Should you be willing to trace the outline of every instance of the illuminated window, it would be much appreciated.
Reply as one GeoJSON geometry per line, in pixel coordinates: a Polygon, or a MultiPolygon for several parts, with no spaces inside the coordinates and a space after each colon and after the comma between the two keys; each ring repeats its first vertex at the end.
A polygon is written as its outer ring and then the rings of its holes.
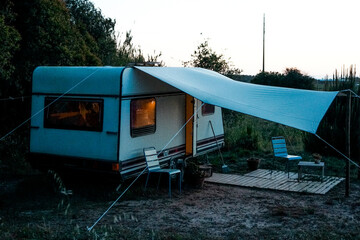
{"type": "Polygon", "coordinates": [[[75,130],[102,131],[103,119],[103,100],[95,99],[82,99],[66,98],[62,98],[53,103],[52,102],[57,98],[53,98],[45,97],[45,106],[52,104],[45,109],[44,124],[44,128],[70,129],[75,130]]]}
{"type": "Polygon", "coordinates": [[[131,136],[134,137],[151,134],[155,133],[156,127],[156,103],[155,98],[150,98],[146,99],[142,99],[132,100],[131,103],[131,114],[130,118],[131,122],[131,136]]]}
{"type": "Polygon", "coordinates": [[[202,107],[202,115],[209,115],[214,114],[215,110],[215,106],[213,105],[208,104],[204,104],[202,107]]]}

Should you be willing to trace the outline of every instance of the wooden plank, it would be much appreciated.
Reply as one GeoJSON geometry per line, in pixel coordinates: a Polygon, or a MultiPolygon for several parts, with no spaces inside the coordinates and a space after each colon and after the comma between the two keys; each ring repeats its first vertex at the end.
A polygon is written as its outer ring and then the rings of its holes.
{"type": "Polygon", "coordinates": [[[262,187],[266,184],[268,184],[268,183],[273,181],[273,180],[277,178],[272,178],[270,175],[270,171],[262,171],[260,175],[259,173],[258,176],[254,176],[255,179],[257,179],[253,181],[253,184],[257,184],[255,185],[260,186],[262,187]]]}
{"type": "Polygon", "coordinates": [[[243,176],[241,176],[237,178],[232,185],[243,186],[245,186],[244,183],[245,180],[247,180],[247,177],[243,176]]]}
{"type": "Polygon", "coordinates": [[[291,179],[287,178],[286,181],[282,182],[284,183],[279,184],[278,189],[282,189],[285,188],[289,189],[291,186],[295,184],[296,186],[298,183],[295,179],[291,179]]]}
{"type": "Polygon", "coordinates": [[[226,179],[226,183],[232,183],[236,181],[239,177],[235,175],[236,176],[234,176],[231,178],[226,179]]]}
{"type": "Polygon", "coordinates": [[[211,177],[207,178],[208,179],[217,179],[221,177],[221,174],[215,173],[213,173],[211,177]]]}
{"type": "Polygon", "coordinates": [[[324,177],[323,182],[317,181],[305,181],[309,183],[307,187],[301,190],[301,191],[305,192],[304,191],[312,193],[318,193],[318,189],[322,187],[327,184],[327,183],[329,180],[329,178],[325,178],[324,177]]]}
{"type": "Polygon", "coordinates": [[[205,179],[205,181],[217,181],[215,182],[221,181],[221,180],[224,176],[224,174],[221,174],[213,173],[212,177],[205,179]]]}
{"type": "Polygon", "coordinates": [[[318,188],[317,191],[319,193],[325,194],[325,190],[328,189],[327,191],[328,191],[342,181],[338,181],[338,179],[334,178],[329,178],[322,187],[318,188]]]}
{"type": "Polygon", "coordinates": [[[251,172],[247,174],[244,175],[247,176],[256,177],[263,178],[269,175],[270,173],[271,172],[264,169],[258,169],[258,170],[251,172]]]}
{"type": "Polygon", "coordinates": [[[304,189],[302,190],[304,191],[312,193],[317,193],[319,188],[320,188],[326,184],[325,182],[318,182],[310,181],[307,187],[304,189]]]}
{"type": "Polygon", "coordinates": [[[346,179],[342,178],[340,179],[338,179],[334,181],[332,185],[330,185],[326,188],[321,191],[322,192],[318,192],[321,194],[325,194],[338,184],[346,179]]]}
{"type": "Polygon", "coordinates": [[[265,188],[264,186],[271,181],[270,179],[266,178],[261,178],[263,179],[258,179],[260,180],[253,184],[255,187],[261,188],[265,188]]]}
{"type": "Polygon", "coordinates": [[[324,177],[322,184],[314,186],[312,189],[312,191],[317,193],[319,192],[328,185],[332,185],[331,183],[333,182],[333,178],[329,177],[325,178],[324,177]]]}
{"type": "MultiPolygon", "coordinates": [[[[315,181],[302,180],[301,182],[305,181],[306,182],[309,184],[304,188],[302,189],[297,189],[298,191],[302,191],[302,192],[306,191],[307,192],[316,193],[318,188],[322,186],[322,185],[326,183],[325,182],[328,179],[325,179],[325,177],[323,182],[315,181]]],[[[306,175],[305,173],[304,177],[310,175],[306,175]]]]}
{"type": "Polygon", "coordinates": [[[204,179],[208,182],[214,182],[219,183],[226,184],[232,181],[234,181],[234,179],[238,176],[234,175],[226,174],[216,175],[212,174],[214,175],[210,178],[204,179]]]}
{"type": "Polygon", "coordinates": [[[262,169],[257,169],[257,170],[244,174],[244,176],[257,176],[262,175],[265,171],[262,169]]]}
{"type": "Polygon", "coordinates": [[[280,184],[287,181],[287,176],[286,178],[282,176],[279,176],[279,177],[272,179],[267,183],[263,185],[264,188],[271,189],[277,189],[280,184]]]}
{"type": "Polygon", "coordinates": [[[307,186],[302,189],[301,191],[304,192],[312,193],[316,193],[318,188],[322,186],[322,184],[323,184],[325,183],[317,182],[309,181],[307,186]]]}
{"type": "Polygon", "coordinates": [[[291,190],[294,186],[295,184],[295,186],[298,185],[298,182],[293,180],[287,180],[280,184],[279,185],[277,188],[277,190],[284,190],[291,191],[291,190]]]}
{"type": "Polygon", "coordinates": [[[222,180],[225,184],[226,183],[230,182],[234,180],[235,177],[236,179],[236,175],[228,175],[228,176],[223,178],[222,180]]]}
{"type": "Polygon", "coordinates": [[[245,186],[249,186],[254,179],[254,178],[246,176],[241,183],[241,184],[245,186]]]}
{"type": "Polygon", "coordinates": [[[255,175],[252,175],[248,176],[250,175],[247,176],[252,179],[247,183],[251,184],[254,184],[259,185],[261,181],[262,185],[270,181],[270,178],[268,176],[269,173],[266,171],[260,171],[262,172],[258,172],[258,174],[254,176],[255,175]]]}
{"type": "Polygon", "coordinates": [[[273,189],[277,188],[275,187],[286,180],[279,178],[276,179],[273,179],[263,184],[262,187],[268,189],[268,188],[273,189]]]}
{"type": "MultiPolygon", "coordinates": [[[[244,175],[222,174],[214,173],[212,177],[206,179],[207,182],[211,182],[216,183],[230,185],[248,187],[252,187],[285,191],[300,192],[306,192],[316,194],[324,194],[344,179],[334,177],[330,177],[326,176],[323,182],[315,181],[310,181],[304,180],[300,182],[297,181],[297,173],[290,172],[290,180],[287,176],[287,173],[280,171],[273,171],[273,175],[270,175],[271,170],[259,169],[258,170],[248,173],[244,175]]],[[[303,175],[306,176],[307,174],[303,175]]]]}
{"type": "Polygon", "coordinates": [[[225,174],[219,174],[213,173],[213,176],[210,178],[207,179],[211,180],[211,179],[223,181],[224,178],[227,178],[231,175],[225,174]]]}
{"type": "Polygon", "coordinates": [[[268,181],[267,179],[255,177],[248,177],[248,181],[245,183],[249,186],[253,186],[258,185],[258,182],[262,180],[264,180],[268,181]]]}
{"type": "Polygon", "coordinates": [[[310,191],[317,193],[321,191],[321,189],[322,189],[326,186],[330,184],[331,186],[331,182],[332,182],[330,178],[326,178],[328,179],[324,179],[323,182],[318,182],[318,184],[313,184],[311,187],[310,191]]]}
{"type": "Polygon", "coordinates": [[[270,176],[268,184],[272,184],[277,182],[280,181],[286,181],[287,179],[287,173],[280,171],[275,171],[272,176],[270,176]]]}
{"type": "Polygon", "coordinates": [[[247,176],[259,179],[260,180],[264,180],[268,181],[273,178],[270,175],[270,171],[268,171],[264,170],[266,171],[257,172],[256,176],[255,174],[250,174],[245,176],[247,176]]]}
{"type": "Polygon", "coordinates": [[[284,173],[285,172],[277,171],[272,171],[272,174],[271,171],[269,171],[270,176],[269,174],[268,177],[270,179],[276,179],[281,178],[284,173]]]}
{"type": "Polygon", "coordinates": [[[298,192],[303,192],[305,188],[306,189],[308,187],[309,183],[308,181],[301,181],[303,182],[299,182],[296,186],[293,187],[293,191],[298,192]]]}

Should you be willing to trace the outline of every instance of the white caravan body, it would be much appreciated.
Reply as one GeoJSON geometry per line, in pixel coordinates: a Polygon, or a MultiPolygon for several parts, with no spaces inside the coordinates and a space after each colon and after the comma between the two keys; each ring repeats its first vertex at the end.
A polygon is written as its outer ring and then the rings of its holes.
{"type": "Polygon", "coordinates": [[[123,179],[135,176],[146,167],[143,152],[143,148],[154,147],[160,153],[159,157],[162,164],[169,164],[170,160],[197,156],[214,150],[224,145],[224,133],[221,108],[203,103],[172,86],[135,68],[123,67],[37,67],[33,73],[32,98],[32,113],[30,137],[30,150],[29,159],[32,164],[38,167],[60,168],[67,167],[75,169],[94,170],[100,172],[120,174],[123,179]],[[211,123],[215,133],[215,137],[211,128],[211,123]]]}

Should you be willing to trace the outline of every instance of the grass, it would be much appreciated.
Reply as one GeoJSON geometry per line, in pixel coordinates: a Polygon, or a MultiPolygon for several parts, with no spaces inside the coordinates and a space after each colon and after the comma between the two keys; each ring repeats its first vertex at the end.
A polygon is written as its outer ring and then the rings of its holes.
{"type": "MultiPolygon", "coordinates": [[[[222,150],[225,164],[229,166],[230,172],[242,174],[248,172],[246,160],[251,157],[256,157],[261,159],[260,167],[266,169],[285,170],[286,160],[276,159],[273,162],[273,153],[271,143],[271,137],[278,136],[284,136],[286,140],[289,154],[298,155],[302,156],[303,161],[313,161],[312,152],[306,152],[304,143],[307,137],[307,133],[285,126],[275,123],[227,110],[224,110],[224,122],[225,140],[226,146],[222,150]]],[[[324,156],[322,160],[325,162],[325,174],[331,176],[345,177],[345,159],[332,156],[324,156]]],[[[199,158],[203,162],[210,162],[216,172],[221,172],[221,166],[223,165],[218,152],[214,152],[199,158]]],[[[351,164],[351,178],[357,178],[357,168],[351,164]]]]}
{"type": "MultiPolygon", "coordinates": [[[[8,177],[19,180],[15,192],[4,195],[0,193],[0,239],[219,239],[215,237],[207,236],[205,230],[190,230],[185,234],[178,234],[177,230],[170,227],[164,231],[157,231],[153,229],[139,229],[122,225],[122,220],[142,221],[131,214],[120,214],[107,220],[90,232],[86,231],[86,226],[91,224],[97,219],[92,219],[88,214],[92,207],[103,207],[104,211],[131,182],[123,182],[118,192],[119,182],[104,182],[99,179],[84,178],[80,181],[64,178],[56,173],[51,171],[44,175],[28,175],[34,172],[24,160],[24,147],[16,148],[13,143],[23,145],[25,140],[15,136],[11,138],[1,146],[0,152],[4,152],[0,164],[1,178],[8,177]],[[8,210],[1,207],[13,202],[8,210]],[[20,181],[25,175],[26,181],[20,181]]],[[[262,159],[260,167],[267,169],[285,170],[285,162],[278,159],[273,164],[272,157],[271,136],[284,136],[288,143],[288,149],[290,153],[301,155],[305,161],[312,161],[311,153],[305,151],[303,140],[305,136],[303,132],[284,126],[230,111],[224,110],[224,122],[226,147],[222,151],[225,163],[229,168],[231,173],[238,173],[243,174],[249,172],[246,160],[250,157],[257,157],[262,159]]],[[[283,230],[285,239],[336,239],[340,236],[350,239],[356,237],[329,226],[329,231],[323,229],[314,231],[292,230],[283,230]]],[[[159,193],[155,188],[149,187],[145,194],[143,188],[144,179],[140,179],[127,193],[122,200],[141,200],[159,198],[159,193]]],[[[271,215],[281,217],[300,217],[313,214],[317,211],[310,206],[299,209],[293,209],[282,205],[271,209],[271,215]]],[[[323,156],[326,166],[325,175],[345,177],[345,161],[336,157],[323,156]]],[[[222,162],[217,151],[198,158],[203,162],[210,162],[216,172],[221,172],[222,162]]],[[[265,236],[277,238],[279,229],[273,228],[259,230],[255,235],[249,234],[249,239],[253,239],[253,236],[265,236]]],[[[352,165],[351,177],[356,179],[357,169],[352,165]]],[[[150,186],[156,186],[156,178],[152,178],[150,186]]],[[[237,235],[230,235],[226,239],[237,239],[237,235]]],[[[328,201],[329,206],[335,204],[337,200],[328,201]]]]}

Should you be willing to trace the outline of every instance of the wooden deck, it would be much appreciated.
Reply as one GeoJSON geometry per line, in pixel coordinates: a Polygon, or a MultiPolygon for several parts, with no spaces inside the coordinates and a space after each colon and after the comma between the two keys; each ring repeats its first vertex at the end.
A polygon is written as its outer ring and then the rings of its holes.
{"type": "Polygon", "coordinates": [[[287,173],[280,171],[272,171],[264,169],[259,169],[252,172],[248,173],[244,175],[224,174],[218,173],[213,173],[212,177],[204,179],[206,182],[213,183],[231,185],[246,187],[251,187],[267,189],[287,191],[296,192],[303,192],[317,194],[325,194],[335,186],[345,179],[343,178],[324,176],[322,183],[315,175],[304,174],[303,178],[300,182],[297,180],[298,174],[291,172],[289,179],[287,173]]]}

